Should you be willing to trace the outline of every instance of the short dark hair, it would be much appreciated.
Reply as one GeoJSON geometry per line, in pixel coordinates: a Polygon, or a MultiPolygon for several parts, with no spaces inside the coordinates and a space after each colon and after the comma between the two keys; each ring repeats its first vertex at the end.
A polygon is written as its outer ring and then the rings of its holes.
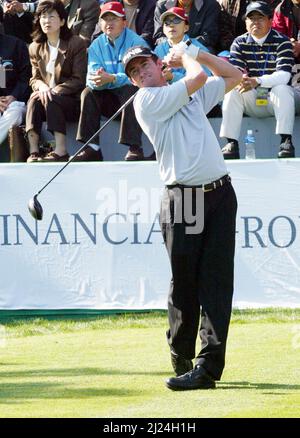
{"type": "Polygon", "coordinates": [[[47,36],[42,30],[40,23],[40,16],[49,11],[56,11],[59,16],[61,20],[66,20],[60,31],[60,38],[64,40],[69,40],[73,34],[72,30],[68,28],[67,24],[67,20],[68,16],[64,4],[59,0],[42,0],[38,5],[35,15],[33,26],[32,38],[34,42],[41,43],[47,41],[47,36]]]}
{"type": "Polygon", "coordinates": [[[3,9],[1,5],[0,7],[0,23],[4,22],[3,21],[3,9]]]}

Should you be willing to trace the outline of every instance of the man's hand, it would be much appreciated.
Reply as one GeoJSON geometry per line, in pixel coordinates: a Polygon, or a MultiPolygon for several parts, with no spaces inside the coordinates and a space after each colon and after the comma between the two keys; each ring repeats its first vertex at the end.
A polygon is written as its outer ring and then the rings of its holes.
{"type": "Polygon", "coordinates": [[[242,80],[241,81],[237,88],[240,93],[243,93],[251,90],[257,87],[258,85],[258,84],[255,77],[250,77],[246,74],[243,74],[242,80]]]}
{"type": "Polygon", "coordinates": [[[99,69],[91,76],[90,77],[91,82],[93,82],[97,88],[98,87],[103,86],[109,83],[111,83],[115,81],[115,75],[111,74],[106,72],[102,66],[100,69],[99,69]]]}
{"type": "Polygon", "coordinates": [[[182,57],[184,53],[184,51],[180,50],[176,50],[176,48],[174,47],[170,49],[169,53],[165,56],[163,60],[163,64],[167,66],[169,68],[180,68],[183,66],[182,61],[182,57]]]}
{"type": "Polygon", "coordinates": [[[14,96],[10,95],[8,96],[4,96],[0,97],[0,112],[2,112],[3,113],[14,100],[15,102],[16,98],[14,96]]]}
{"type": "Polygon", "coordinates": [[[24,12],[23,3],[19,2],[20,1],[13,0],[10,4],[10,6],[11,10],[15,13],[22,13],[24,12]]]}
{"type": "Polygon", "coordinates": [[[8,14],[15,15],[16,12],[15,11],[13,7],[12,8],[12,3],[6,2],[4,2],[3,6],[3,10],[4,14],[8,14]]]}

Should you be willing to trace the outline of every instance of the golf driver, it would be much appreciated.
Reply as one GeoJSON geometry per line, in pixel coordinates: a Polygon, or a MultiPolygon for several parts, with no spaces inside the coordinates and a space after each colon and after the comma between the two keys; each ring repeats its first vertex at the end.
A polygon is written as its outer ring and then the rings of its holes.
{"type": "Polygon", "coordinates": [[[42,220],[43,216],[43,209],[40,203],[37,198],[44,189],[64,170],[73,160],[101,131],[113,120],[132,102],[137,92],[135,92],[116,112],[116,113],[107,120],[95,133],[72,157],[37,193],[29,200],[28,207],[30,213],[34,219],[38,220],[42,220]]]}

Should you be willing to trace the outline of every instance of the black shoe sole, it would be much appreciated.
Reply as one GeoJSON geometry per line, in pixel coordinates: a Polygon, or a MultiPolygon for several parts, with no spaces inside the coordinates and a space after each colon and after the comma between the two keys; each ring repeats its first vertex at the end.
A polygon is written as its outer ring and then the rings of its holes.
{"type": "Polygon", "coordinates": [[[165,384],[167,388],[172,390],[174,391],[178,391],[197,390],[197,389],[199,390],[216,389],[216,385],[215,382],[208,382],[205,384],[201,384],[203,385],[195,387],[183,386],[174,386],[167,381],[166,380],[165,384]]]}
{"type": "Polygon", "coordinates": [[[240,155],[239,154],[235,154],[229,155],[223,154],[224,161],[225,160],[236,159],[240,159],[240,155]]]}

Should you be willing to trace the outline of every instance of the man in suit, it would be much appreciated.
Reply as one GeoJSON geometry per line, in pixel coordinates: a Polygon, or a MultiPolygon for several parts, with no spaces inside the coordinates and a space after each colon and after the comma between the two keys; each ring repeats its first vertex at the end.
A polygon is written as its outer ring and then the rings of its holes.
{"type": "MultiPolygon", "coordinates": [[[[19,39],[5,34],[0,34],[0,145],[4,142],[7,137],[9,129],[13,126],[21,125],[26,107],[26,103],[30,93],[29,81],[31,74],[31,69],[27,47],[25,43],[19,39]]],[[[3,17],[3,11],[0,6],[0,23],[2,23],[3,17]]]]}

